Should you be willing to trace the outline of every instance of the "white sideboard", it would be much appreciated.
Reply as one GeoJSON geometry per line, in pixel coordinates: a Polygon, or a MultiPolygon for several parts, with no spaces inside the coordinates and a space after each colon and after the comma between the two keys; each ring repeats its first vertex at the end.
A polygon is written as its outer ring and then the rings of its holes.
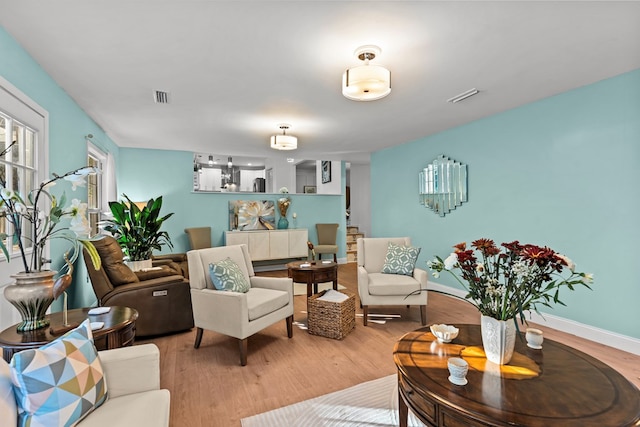
{"type": "Polygon", "coordinates": [[[252,261],[272,260],[294,258],[306,258],[308,255],[308,249],[307,245],[308,237],[308,229],[286,229],[282,230],[266,230],[244,231],[225,231],[225,245],[247,244],[252,261]]]}

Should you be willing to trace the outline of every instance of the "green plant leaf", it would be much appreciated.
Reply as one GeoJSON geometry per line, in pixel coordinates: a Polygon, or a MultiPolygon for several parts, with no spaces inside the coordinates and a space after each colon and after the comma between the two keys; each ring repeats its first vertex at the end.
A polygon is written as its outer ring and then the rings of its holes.
{"type": "Polygon", "coordinates": [[[10,260],[8,252],[4,242],[8,236],[6,233],[0,233],[0,248],[2,251],[8,263],[9,259],[10,260]]]}
{"type": "Polygon", "coordinates": [[[130,260],[141,260],[150,258],[154,249],[161,250],[163,245],[173,248],[169,235],[166,231],[160,231],[164,221],[173,215],[172,212],[160,218],[160,211],[162,204],[162,196],[148,201],[144,207],[140,208],[124,193],[122,201],[109,203],[114,218],[106,221],[105,230],[112,233],[130,260]]]}
{"type": "Polygon", "coordinates": [[[89,255],[93,265],[96,270],[99,270],[101,267],[101,259],[95,247],[91,241],[85,240],[80,240],[81,243],[86,250],[89,255]]]}

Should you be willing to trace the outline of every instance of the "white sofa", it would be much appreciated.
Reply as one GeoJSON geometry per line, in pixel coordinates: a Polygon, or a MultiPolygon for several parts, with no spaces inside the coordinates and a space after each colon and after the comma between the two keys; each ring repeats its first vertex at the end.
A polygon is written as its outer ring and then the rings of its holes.
{"type": "MultiPolygon", "coordinates": [[[[170,394],[168,390],[160,389],[159,350],[153,343],[110,350],[100,351],[99,355],[105,374],[109,399],[78,424],[83,427],[106,426],[130,427],[147,426],[169,426],[170,394]]],[[[0,357],[0,414],[2,426],[17,426],[17,408],[12,387],[9,364],[0,357]]]]}

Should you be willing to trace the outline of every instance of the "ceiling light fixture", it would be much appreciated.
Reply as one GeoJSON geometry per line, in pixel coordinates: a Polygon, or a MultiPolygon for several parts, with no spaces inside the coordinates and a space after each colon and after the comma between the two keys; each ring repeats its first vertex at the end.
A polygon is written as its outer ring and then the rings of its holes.
{"type": "Polygon", "coordinates": [[[391,78],[390,71],[383,67],[378,65],[372,65],[368,62],[374,58],[382,52],[379,47],[372,45],[366,45],[358,48],[354,53],[356,57],[364,62],[364,65],[359,66],[347,69],[343,74],[342,93],[348,99],[359,101],[371,101],[380,99],[386,97],[391,91],[391,78]]]}
{"type": "Polygon", "coordinates": [[[290,124],[280,124],[279,127],[282,131],[282,135],[275,135],[271,136],[270,141],[270,146],[272,149],[283,150],[292,150],[297,149],[297,137],[290,135],[286,135],[286,130],[290,128],[290,124]]]}
{"type": "Polygon", "coordinates": [[[213,157],[214,156],[210,155],[208,157],[208,165],[211,166],[214,164],[213,157]]]}
{"type": "Polygon", "coordinates": [[[447,102],[456,103],[475,95],[479,93],[479,89],[473,88],[471,89],[466,91],[451,98],[447,100],[447,102]]]}
{"type": "Polygon", "coordinates": [[[228,165],[227,163],[228,168],[231,168],[233,166],[232,157],[228,157],[228,165]]]}

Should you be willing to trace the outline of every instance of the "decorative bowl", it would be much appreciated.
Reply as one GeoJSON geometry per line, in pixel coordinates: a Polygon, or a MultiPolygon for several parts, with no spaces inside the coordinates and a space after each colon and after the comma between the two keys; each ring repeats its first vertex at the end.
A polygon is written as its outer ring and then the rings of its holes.
{"type": "Polygon", "coordinates": [[[437,339],[440,343],[446,343],[450,342],[458,336],[459,330],[455,327],[451,325],[441,324],[436,324],[429,326],[432,333],[437,339]]]}

